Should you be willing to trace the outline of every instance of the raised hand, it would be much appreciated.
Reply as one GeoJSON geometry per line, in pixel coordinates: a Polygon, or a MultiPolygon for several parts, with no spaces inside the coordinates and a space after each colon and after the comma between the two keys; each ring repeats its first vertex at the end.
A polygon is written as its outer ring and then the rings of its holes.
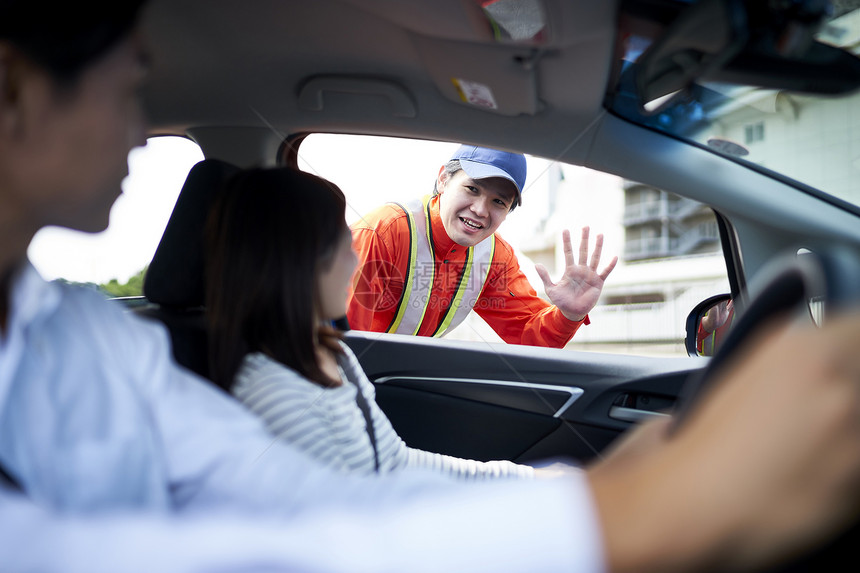
{"type": "Polygon", "coordinates": [[[575,262],[569,230],[563,230],[563,245],[565,257],[565,271],[557,283],[552,281],[546,268],[541,264],[536,265],[536,269],[544,285],[545,290],[551,302],[558,307],[564,316],[570,320],[581,321],[597,303],[605,281],[617,263],[618,257],[614,257],[604,269],[598,273],[603,243],[603,235],[599,234],[596,240],[594,250],[589,261],[589,227],[582,228],[582,235],[579,252],[579,263],[575,262]]]}

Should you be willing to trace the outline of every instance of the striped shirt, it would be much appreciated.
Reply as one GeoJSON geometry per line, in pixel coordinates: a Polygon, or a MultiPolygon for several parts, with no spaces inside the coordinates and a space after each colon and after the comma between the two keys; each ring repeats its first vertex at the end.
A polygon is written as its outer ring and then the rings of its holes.
{"type": "Polygon", "coordinates": [[[406,468],[420,468],[433,470],[461,479],[518,478],[533,477],[533,468],[506,461],[479,462],[410,448],[396,433],[388,419],[375,402],[375,390],[351,350],[341,343],[344,353],[337,359],[343,383],[340,387],[325,388],[303,377],[291,369],[261,353],[253,353],[246,356],[237,375],[232,392],[247,407],[262,419],[271,434],[296,446],[318,460],[340,471],[371,475],[375,470],[374,451],[367,432],[367,422],[355,398],[359,388],[368,402],[377,443],[380,473],[386,473],[406,468]]]}

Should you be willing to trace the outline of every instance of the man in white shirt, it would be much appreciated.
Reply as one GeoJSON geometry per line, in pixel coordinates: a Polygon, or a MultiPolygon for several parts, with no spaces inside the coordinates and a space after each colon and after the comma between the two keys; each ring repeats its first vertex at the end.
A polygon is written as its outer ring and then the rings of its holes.
{"type": "Polygon", "coordinates": [[[756,352],[726,372],[726,380],[672,440],[658,424],[643,429],[637,443],[585,472],[535,482],[461,485],[409,472],[386,478],[354,478],[332,473],[266,435],[259,422],[229,398],[174,364],[164,330],[119,312],[90,292],[44,282],[26,260],[26,247],[38,229],[52,224],[88,231],[103,229],[126,172],[126,153],[145,139],[135,92],[145,77],[141,48],[133,34],[135,2],[51,4],[51,18],[43,18],[44,5],[20,0],[0,0],[0,463],[14,483],[0,484],[0,561],[4,570],[73,571],[508,571],[695,570],[704,565],[756,566],[772,561],[784,545],[812,544],[852,515],[860,483],[860,433],[852,416],[860,402],[860,357],[848,356],[837,371],[831,367],[834,354],[860,335],[860,321],[855,316],[819,332],[780,330],[755,346],[756,352]],[[804,358],[802,371],[784,357],[786,347],[804,358]],[[760,404],[768,403],[768,424],[762,425],[760,404]],[[780,382],[778,397],[770,390],[772,380],[780,382]],[[798,411],[809,419],[798,424],[798,411]]]}

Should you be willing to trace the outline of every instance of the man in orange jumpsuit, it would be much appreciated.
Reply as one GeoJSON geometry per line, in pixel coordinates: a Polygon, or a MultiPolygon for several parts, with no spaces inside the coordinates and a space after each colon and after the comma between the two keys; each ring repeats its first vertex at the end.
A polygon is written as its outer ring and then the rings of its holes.
{"type": "Polygon", "coordinates": [[[433,195],[405,204],[386,204],[353,224],[353,246],[360,259],[350,296],[347,318],[352,329],[439,337],[463,321],[472,308],[508,343],[563,347],[582,324],[589,324],[588,313],[598,301],[604,282],[618,261],[616,256],[602,271],[598,272],[603,240],[599,234],[589,261],[589,228],[583,228],[578,263],[574,258],[569,232],[564,230],[565,272],[555,284],[542,264],[536,267],[552,305],[539,298],[522,271],[511,246],[495,232],[509,213],[520,203],[527,173],[524,155],[471,146],[461,146],[439,171],[433,195]]]}

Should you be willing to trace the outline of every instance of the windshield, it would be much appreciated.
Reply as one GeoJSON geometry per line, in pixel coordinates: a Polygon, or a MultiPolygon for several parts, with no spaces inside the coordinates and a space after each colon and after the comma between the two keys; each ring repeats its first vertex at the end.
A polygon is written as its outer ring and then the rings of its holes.
{"type": "MultiPolygon", "coordinates": [[[[623,117],[706,147],[714,152],[778,173],[857,207],[860,203],[860,92],[844,96],[819,96],[745,86],[711,83],[697,83],[685,94],[657,113],[650,114],[640,108],[633,85],[633,73],[638,58],[651,42],[650,38],[633,34],[625,38],[618,82],[610,101],[611,109],[623,117]]],[[[816,36],[819,41],[845,49],[855,54],[860,53],[860,0],[847,0],[837,3],[816,36]]]]}

